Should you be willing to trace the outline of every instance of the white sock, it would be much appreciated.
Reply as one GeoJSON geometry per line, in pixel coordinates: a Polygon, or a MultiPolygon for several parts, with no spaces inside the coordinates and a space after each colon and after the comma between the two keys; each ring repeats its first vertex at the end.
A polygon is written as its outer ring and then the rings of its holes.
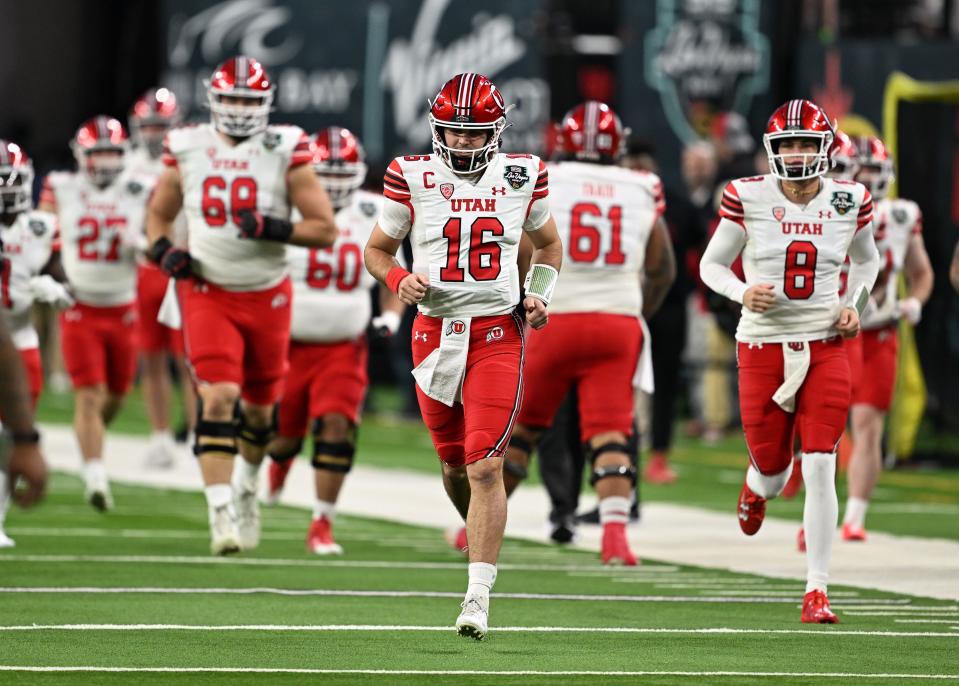
{"type": "Polygon", "coordinates": [[[151,444],[164,445],[175,443],[173,433],[168,430],[155,430],[151,432],[150,440],[151,444]]]}
{"type": "Polygon", "coordinates": [[[9,478],[4,469],[0,469],[0,531],[2,531],[5,518],[8,508],[10,499],[8,490],[9,478]]]}
{"type": "Polygon", "coordinates": [[[761,497],[767,499],[771,499],[777,497],[782,491],[789,479],[793,467],[791,459],[786,469],[779,473],[770,475],[762,474],[751,463],[747,470],[746,483],[750,490],[761,497]]]}
{"type": "Polygon", "coordinates": [[[82,463],[81,472],[84,482],[88,489],[98,489],[104,487],[107,483],[107,476],[102,459],[98,458],[93,458],[82,463]]]}
{"type": "Polygon", "coordinates": [[[816,589],[826,593],[833,538],[838,521],[838,500],[835,487],[836,455],[831,453],[804,453],[802,461],[802,471],[806,489],[803,522],[806,540],[807,576],[806,593],[816,589]]]}
{"type": "Polygon", "coordinates": [[[313,519],[326,518],[331,521],[334,519],[335,513],[335,503],[331,503],[320,499],[316,499],[313,508],[313,519]]]}
{"type": "Polygon", "coordinates": [[[204,490],[208,504],[210,509],[215,509],[232,504],[233,497],[233,490],[231,484],[213,484],[215,485],[206,486],[204,490]]]}
{"type": "Polygon", "coordinates": [[[599,500],[599,514],[600,522],[603,526],[608,523],[619,523],[626,524],[629,520],[629,512],[631,504],[630,499],[626,497],[616,496],[609,496],[599,500]]]}
{"type": "Polygon", "coordinates": [[[251,491],[255,491],[260,467],[259,463],[255,465],[249,462],[241,456],[234,459],[234,467],[232,479],[233,486],[238,490],[251,491]]]}
{"type": "Polygon", "coordinates": [[[496,579],[497,570],[495,565],[487,563],[478,562],[468,564],[468,571],[469,583],[466,596],[477,595],[487,599],[496,579]]]}
{"type": "Polygon", "coordinates": [[[847,500],[843,522],[845,524],[849,524],[863,529],[866,514],[869,506],[869,501],[865,499],[850,496],[847,500]]]}

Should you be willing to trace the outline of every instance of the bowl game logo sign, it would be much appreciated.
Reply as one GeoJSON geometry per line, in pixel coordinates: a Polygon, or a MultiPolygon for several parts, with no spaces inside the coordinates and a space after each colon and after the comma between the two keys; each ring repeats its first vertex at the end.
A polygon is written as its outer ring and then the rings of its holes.
{"type": "Polygon", "coordinates": [[[852,193],[847,191],[837,191],[832,193],[832,198],[830,203],[840,215],[844,215],[856,205],[852,197],[852,193]]]}
{"type": "Polygon", "coordinates": [[[504,178],[514,190],[519,190],[530,180],[525,167],[518,165],[505,165],[504,178]]]}
{"type": "Polygon", "coordinates": [[[644,62],[646,80],[650,87],[659,92],[665,113],[671,128],[681,140],[690,141],[698,138],[696,118],[709,111],[746,113],[754,95],[765,90],[768,82],[769,45],[766,37],[759,32],[760,0],[657,0],[657,26],[646,34],[644,62]]]}

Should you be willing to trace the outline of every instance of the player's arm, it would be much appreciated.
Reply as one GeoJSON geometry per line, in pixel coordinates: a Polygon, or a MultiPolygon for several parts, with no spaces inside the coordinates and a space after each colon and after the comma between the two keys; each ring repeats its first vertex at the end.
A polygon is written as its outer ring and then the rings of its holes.
{"type": "Polygon", "coordinates": [[[398,295],[383,284],[379,284],[378,289],[380,310],[380,314],[372,319],[371,323],[374,331],[383,336],[390,336],[396,333],[401,323],[405,307],[398,295]]]}
{"type": "Polygon", "coordinates": [[[338,234],[331,203],[326,192],[320,183],[311,165],[303,164],[288,171],[287,178],[290,201],[299,211],[302,216],[302,220],[293,224],[288,240],[290,244],[320,248],[332,246],[338,234]]]}
{"type": "Polygon", "coordinates": [[[856,231],[848,250],[850,261],[847,284],[847,294],[836,327],[840,334],[848,338],[858,334],[860,318],[869,300],[869,295],[876,281],[881,263],[881,259],[875,243],[870,223],[856,231]]]}
{"type": "Polygon", "coordinates": [[[387,234],[377,222],[364,251],[364,262],[369,273],[396,295],[403,305],[415,305],[422,300],[429,285],[428,277],[421,274],[411,273],[401,266],[396,256],[402,244],[402,238],[397,238],[387,234]]]}
{"type": "Polygon", "coordinates": [[[523,303],[526,313],[527,322],[535,329],[541,328],[547,324],[548,318],[547,308],[552,295],[562,262],[563,246],[553,217],[549,215],[547,219],[534,230],[525,232],[533,246],[533,251],[530,261],[531,265],[524,282],[526,296],[523,303]]]}
{"type": "Polygon", "coordinates": [[[643,277],[643,317],[647,318],[653,315],[659,308],[676,278],[676,262],[671,240],[665,223],[660,215],[655,223],[647,241],[643,277]]]}
{"type": "Polygon", "coordinates": [[[519,279],[520,283],[525,283],[525,278],[529,271],[531,265],[534,248],[532,242],[524,231],[518,247],[517,263],[519,279]]]}
{"type": "Polygon", "coordinates": [[[959,293],[959,243],[957,243],[954,252],[950,270],[950,280],[954,289],[959,293]]]}
{"type": "Polygon", "coordinates": [[[58,309],[65,309],[73,306],[75,301],[70,290],[59,250],[53,250],[46,264],[38,275],[31,277],[29,281],[29,288],[34,301],[47,303],[58,309]]]}
{"type": "Polygon", "coordinates": [[[724,217],[720,221],[702,256],[700,264],[700,276],[704,283],[713,291],[743,305],[752,312],[763,313],[775,304],[774,284],[764,283],[748,286],[732,271],[731,266],[746,245],[746,230],[739,224],[724,217]]]}
{"type": "Polygon", "coordinates": [[[922,308],[929,298],[932,292],[934,280],[933,268],[920,233],[915,233],[910,236],[904,263],[904,269],[909,291],[909,296],[899,303],[899,315],[914,325],[918,324],[921,318],[922,308]]]}
{"type": "Polygon", "coordinates": [[[67,277],[63,265],[61,255],[59,249],[52,252],[46,264],[41,271],[41,275],[48,275],[58,282],[63,283],[67,283],[67,277]]]}
{"type": "Polygon", "coordinates": [[[180,174],[176,166],[169,166],[161,174],[153,191],[147,208],[146,227],[147,239],[149,246],[146,253],[148,258],[159,266],[166,273],[174,278],[186,278],[192,275],[192,258],[187,251],[174,246],[172,239],[174,235],[174,223],[183,203],[180,174]]]}

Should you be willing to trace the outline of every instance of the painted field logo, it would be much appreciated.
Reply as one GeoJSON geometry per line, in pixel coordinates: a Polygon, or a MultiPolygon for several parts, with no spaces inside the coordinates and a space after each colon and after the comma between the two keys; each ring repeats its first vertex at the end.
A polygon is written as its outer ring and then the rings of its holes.
{"type": "Polygon", "coordinates": [[[832,198],[830,203],[840,215],[844,215],[848,213],[849,210],[856,206],[852,197],[852,193],[847,191],[836,191],[832,193],[832,198]]]}
{"type": "Polygon", "coordinates": [[[504,178],[514,190],[518,190],[528,183],[530,179],[528,175],[525,167],[518,165],[505,165],[504,178]]]}
{"type": "Polygon", "coordinates": [[[489,343],[495,341],[501,340],[504,336],[504,332],[501,327],[497,326],[489,330],[486,337],[486,342],[489,343]]]}
{"type": "Polygon", "coordinates": [[[464,322],[460,320],[453,320],[448,326],[445,333],[446,335],[457,334],[455,335],[463,334],[466,330],[466,326],[464,322]]]}
{"type": "Polygon", "coordinates": [[[785,215],[785,207],[779,206],[772,208],[772,213],[774,217],[777,221],[781,221],[785,215]]]}
{"type": "Polygon", "coordinates": [[[439,187],[440,192],[445,199],[449,200],[452,195],[454,191],[454,185],[451,183],[442,183],[439,187]]]}

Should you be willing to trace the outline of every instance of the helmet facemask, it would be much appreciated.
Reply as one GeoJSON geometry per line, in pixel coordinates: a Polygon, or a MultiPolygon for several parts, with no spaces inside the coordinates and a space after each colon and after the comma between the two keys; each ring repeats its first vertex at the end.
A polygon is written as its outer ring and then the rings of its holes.
{"type": "Polygon", "coordinates": [[[0,220],[7,224],[18,215],[31,209],[32,203],[32,188],[34,173],[31,165],[8,166],[0,166],[0,220]]]}
{"type": "Polygon", "coordinates": [[[437,120],[430,112],[429,121],[432,132],[432,142],[434,153],[443,160],[454,173],[460,175],[472,175],[483,170],[493,161],[501,144],[501,135],[508,125],[504,116],[492,123],[453,122],[437,120]],[[476,131],[485,131],[489,134],[484,145],[478,148],[454,148],[446,144],[444,133],[445,129],[476,131]]]}
{"type": "Polygon", "coordinates": [[[116,181],[123,172],[125,160],[125,148],[111,143],[106,145],[100,145],[92,148],[74,147],[74,154],[77,161],[79,170],[85,175],[91,183],[99,188],[106,188],[116,181]]]}
{"type": "Polygon", "coordinates": [[[331,162],[327,161],[314,164],[314,170],[321,184],[326,191],[334,208],[338,210],[348,205],[353,194],[364,183],[367,172],[367,165],[362,162],[345,162],[341,161],[331,162]]]}
{"type": "Polygon", "coordinates": [[[210,88],[208,92],[208,105],[211,111],[211,121],[218,131],[235,138],[247,138],[263,131],[267,128],[274,95],[274,91],[255,91],[247,89],[226,91],[210,88]],[[246,101],[242,104],[235,102],[223,102],[227,99],[242,99],[246,101]]]}
{"type": "Polygon", "coordinates": [[[770,171],[773,176],[781,180],[796,181],[806,180],[822,176],[829,170],[831,165],[829,152],[833,139],[833,133],[826,131],[783,131],[764,134],[763,140],[767,153],[770,171]],[[786,140],[796,138],[815,141],[818,147],[818,152],[812,153],[779,153],[780,144],[786,140]],[[801,158],[801,162],[787,165],[785,158],[790,158],[791,161],[801,158]]]}
{"type": "Polygon", "coordinates": [[[130,119],[130,129],[131,137],[135,144],[144,148],[152,159],[158,159],[162,156],[165,136],[172,127],[170,120],[160,118],[144,119],[130,119]]]}
{"type": "Polygon", "coordinates": [[[891,160],[874,160],[860,162],[855,178],[865,185],[874,199],[882,199],[887,196],[894,174],[891,160]]]}

